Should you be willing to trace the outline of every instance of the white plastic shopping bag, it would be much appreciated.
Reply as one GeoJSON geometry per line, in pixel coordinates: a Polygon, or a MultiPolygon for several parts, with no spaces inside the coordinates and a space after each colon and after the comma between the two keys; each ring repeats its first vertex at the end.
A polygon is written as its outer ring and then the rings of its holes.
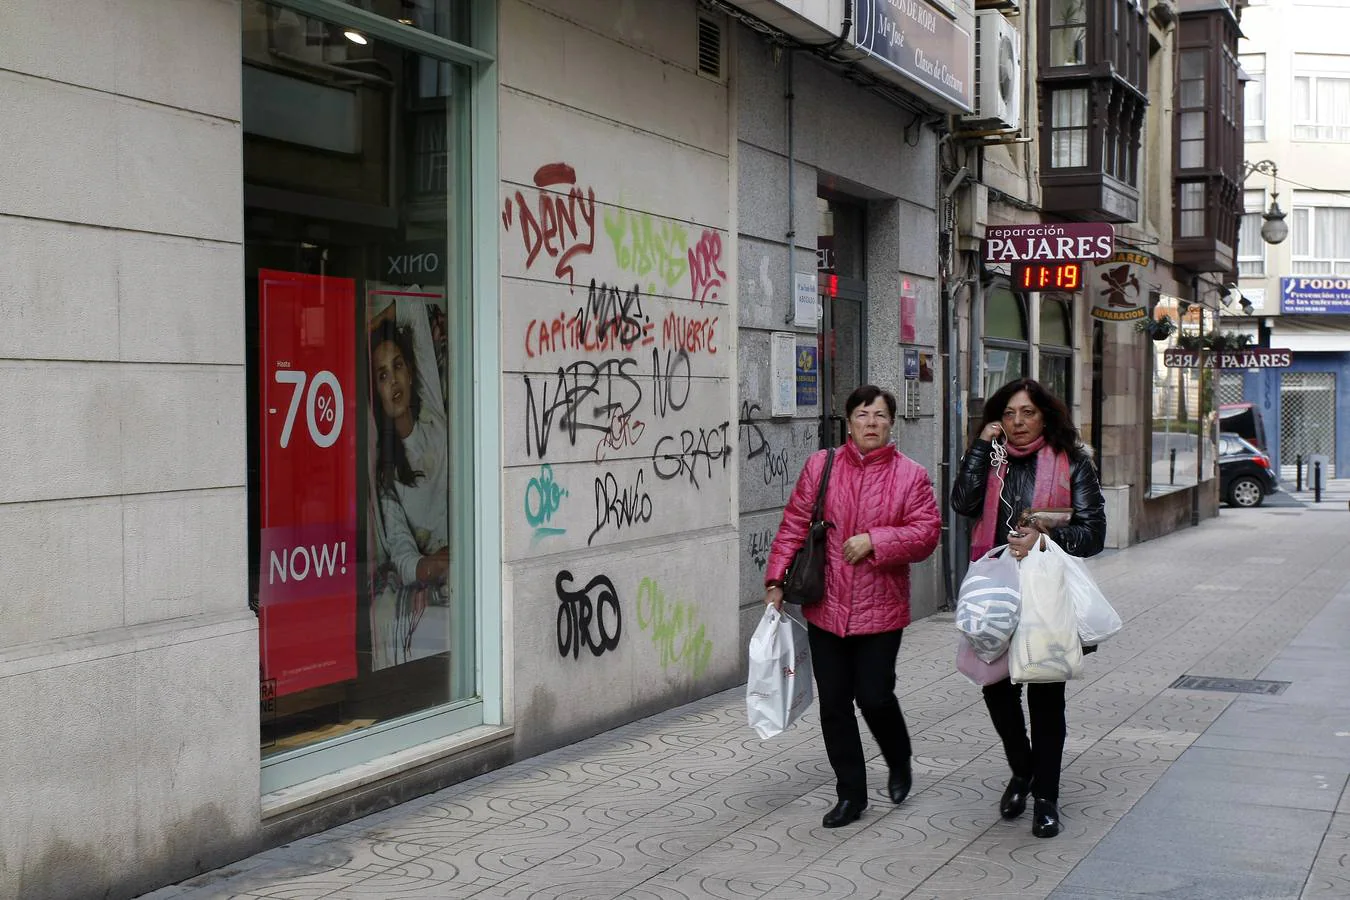
{"type": "Polygon", "coordinates": [[[749,724],[763,740],[774,737],[788,728],[809,706],[813,698],[811,660],[806,628],[795,619],[769,605],[750,640],[747,691],[747,708],[749,724]]]}
{"type": "Polygon", "coordinates": [[[1012,681],[1019,683],[1064,682],[1081,676],[1083,660],[1076,615],[1066,582],[1066,554],[1047,536],[1043,536],[1020,563],[1021,587],[1021,610],[1018,625],[1009,650],[1009,668],[1012,681]]]}
{"type": "Polygon", "coordinates": [[[959,589],[955,617],[956,627],[965,637],[980,660],[990,664],[1006,652],[1017,625],[1020,605],[1020,576],[1017,562],[1002,544],[971,563],[959,589]]]}
{"type": "Polygon", "coordinates": [[[1056,548],[1064,557],[1066,585],[1075,610],[1080,641],[1085,645],[1094,646],[1106,640],[1121,630],[1123,624],[1121,618],[1104,596],[1082,560],[1056,548]]]}

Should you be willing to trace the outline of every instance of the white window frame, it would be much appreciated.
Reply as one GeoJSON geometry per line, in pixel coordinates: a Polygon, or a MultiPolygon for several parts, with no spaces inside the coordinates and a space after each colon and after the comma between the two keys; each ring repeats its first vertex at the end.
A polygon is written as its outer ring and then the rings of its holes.
{"type": "MultiPolygon", "coordinates": [[[[1266,206],[1266,189],[1245,189],[1244,194],[1244,204],[1243,227],[1248,231],[1255,230],[1255,241],[1239,240],[1237,257],[1239,277],[1264,277],[1266,273],[1266,244],[1260,235],[1260,228],[1263,223],[1262,215],[1266,206]],[[1254,219],[1255,229],[1249,228],[1254,219]]],[[[1240,230],[1240,239],[1244,232],[1240,230]]]]}
{"type": "Polygon", "coordinates": [[[1350,81],[1350,55],[1330,55],[1296,54],[1294,61],[1294,77],[1292,82],[1291,111],[1293,119],[1292,140],[1325,143],[1337,143],[1350,142],[1350,120],[1340,123],[1320,121],[1317,108],[1317,85],[1320,80],[1350,81]],[[1299,83],[1307,81],[1309,114],[1301,117],[1298,102],[1299,83]]]}
{"type": "Polygon", "coordinates": [[[1317,244],[1318,210],[1325,209],[1350,210],[1350,199],[1337,195],[1309,192],[1299,192],[1295,194],[1290,224],[1291,228],[1290,244],[1292,257],[1292,275],[1330,275],[1345,276],[1350,275],[1350,256],[1340,257],[1322,257],[1313,255],[1317,244]]]}
{"type": "Polygon", "coordinates": [[[1242,71],[1250,78],[1244,90],[1244,142],[1264,142],[1266,138],[1266,108],[1267,100],[1266,53],[1240,55],[1239,61],[1242,71]],[[1252,89],[1254,85],[1259,87],[1259,98],[1253,99],[1252,89]]]}

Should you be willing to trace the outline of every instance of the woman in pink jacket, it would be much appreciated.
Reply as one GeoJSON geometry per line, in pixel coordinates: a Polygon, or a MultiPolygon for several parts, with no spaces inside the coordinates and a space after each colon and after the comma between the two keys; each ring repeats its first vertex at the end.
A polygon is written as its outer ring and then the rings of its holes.
{"type": "MultiPolygon", "coordinates": [[[[903,630],[909,623],[909,566],[930,557],[940,538],[940,515],[926,469],[900,453],[889,440],[896,411],[895,397],[873,385],[857,387],[846,402],[850,439],[836,453],[826,490],[824,519],[832,524],[827,540],[824,600],[805,608],[824,742],[836,778],[838,803],[824,816],[823,827],[834,828],[856,821],[867,804],[865,761],[854,705],[855,701],[889,765],[888,797],[899,805],[912,786],[910,739],[895,692],[895,668],[903,630]]],[[[765,603],[782,608],[782,580],[794,554],[803,545],[828,451],[819,451],[808,458],[787,505],[767,562],[765,603]]]]}

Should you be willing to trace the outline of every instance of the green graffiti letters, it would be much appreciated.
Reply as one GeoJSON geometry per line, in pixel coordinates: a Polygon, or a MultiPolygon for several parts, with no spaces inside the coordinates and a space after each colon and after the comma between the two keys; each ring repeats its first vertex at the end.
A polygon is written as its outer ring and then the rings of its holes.
{"type": "Polygon", "coordinates": [[[549,524],[560,507],[562,499],[570,494],[555,481],[552,466],[548,464],[543,464],[538,475],[530,479],[525,492],[524,501],[524,511],[528,524],[535,529],[534,539],[538,540],[546,537],[564,534],[565,528],[549,527],[549,524]]]}
{"type": "Polygon", "coordinates": [[[658,281],[667,289],[673,288],[685,278],[688,270],[689,245],[687,228],[680,223],[618,208],[605,210],[604,227],[614,246],[616,260],[620,269],[642,277],[656,279],[650,283],[649,291],[654,292],[658,281]]]}
{"type": "Polygon", "coordinates": [[[705,625],[695,623],[697,612],[693,605],[682,602],[668,602],[658,584],[652,578],[644,578],[640,583],[637,594],[637,611],[639,627],[645,632],[650,632],[653,644],[659,649],[663,669],[677,663],[687,669],[694,678],[700,677],[706,669],[714,646],[705,638],[705,625]]]}

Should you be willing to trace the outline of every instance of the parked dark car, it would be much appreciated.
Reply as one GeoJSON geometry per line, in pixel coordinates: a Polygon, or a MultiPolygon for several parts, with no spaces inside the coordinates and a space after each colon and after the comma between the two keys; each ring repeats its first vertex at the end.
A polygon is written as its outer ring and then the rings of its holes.
{"type": "Polygon", "coordinates": [[[1239,402],[1219,405],[1219,423],[1220,431],[1236,434],[1255,446],[1260,451],[1267,451],[1267,446],[1262,415],[1256,404],[1249,402],[1239,402]]]}
{"type": "Polygon", "coordinates": [[[1256,507],[1262,504],[1266,496],[1277,490],[1277,480],[1272,470],[1270,458],[1250,442],[1236,434],[1220,431],[1218,459],[1219,463],[1221,496],[1232,506],[1243,507],[1256,507]]]}

